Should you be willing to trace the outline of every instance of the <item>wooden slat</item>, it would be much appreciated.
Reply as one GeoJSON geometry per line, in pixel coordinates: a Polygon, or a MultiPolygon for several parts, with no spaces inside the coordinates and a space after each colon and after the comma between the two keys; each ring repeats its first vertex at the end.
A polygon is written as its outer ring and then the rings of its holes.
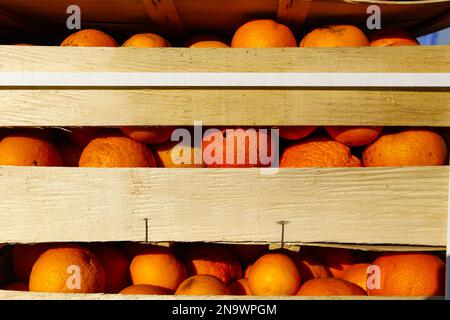
{"type": "Polygon", "coordinates": [[[108,126],[131,125],[193,125],[194,121],[202,121],[204,125],[349,125],[445,126],[450,126],[450,92],[442,90],[420,91],[402,90],[398,91],[373,89],[360,90],[316,89],[143,89],[59,89],[44,89],[39,90],[31,89],[8,89],[0,90],[0,99],[2,103],[0,110],[0,126],[108,126]]]}
{"type": "Polygon", "coordinates": [[[149,219],[148,241],[173,241],[186,242],[197,241],[240,242],[279,242],[282,236],[278,221],[287,221],[284,238],[287,243],[316,242],[446,246],[446,231],[448,184],[448,167],[325,169],[284,169],[273,175],[262,175],[259,169],[142,169],[107,169],[0,167],[0,207],[2,228],[0,234],[0,243],[56,241],[145,241],[145,218],[149,219]]]}
{"type": "Polygon", "coordinates": [[[147,49],[139,48],[94,48],[72,47],[30,47],[0,46],[0,71],[79,72],[412,72],[422,72],[426,73],[437,72],[450,72],[450,46],[394,47],[325,48],[245,49],[206,49],[160,48],[147,49]]]}
{"type": "Polygon", "coordinates": [[[69,294],[47,293],[24,292],[10,291],[4,291],[0,290],[0,300],[181,300],[179,301],[188,300],[244,300],[269,300],[273,301],[282,300],[324,300],[322,299],[331,300],[426,300],[442,300],[444,297],[379,297],[373,296],[369,297],[365,296],[329,296],[325,297],[313,296],[279,296],[275,297],[243,296],[176,296],[146,295],[128,295],[106,294],[69,294]]]}

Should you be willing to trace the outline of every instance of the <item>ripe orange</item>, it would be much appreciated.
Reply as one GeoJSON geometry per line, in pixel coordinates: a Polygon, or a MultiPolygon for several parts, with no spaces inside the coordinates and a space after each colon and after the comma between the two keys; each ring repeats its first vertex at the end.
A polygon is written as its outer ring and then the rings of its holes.
{"type": "Polygon", "coordinates": [[[9,166],[62,166],[63,164],[60,154],[54,145],[41,137],[27,134],[15,134],[3,138],[0,143],[0,165],[9,166]]]}
{"type": "Polygon", "coordinates": [[[201,146],[196,146],[192,143],[185,141],[177,142],[179,141],[168,141],[155,147],[156,158],[159,166],[169,168],[200,168],[205,166],[203,162],[201,146]],[[195,155],[197,158],[199,163],[195,163],[195,155]]]}
{"type": "Polygon", "coordinates": [[[382,256],[375,260],[374,264],[380,268],[380,289],[372,289],[368,288],[369,295],[392,296],[440,296],[444,295],[445,287],[445,264],[440,258],[432,254],[424,253],[390,253],[382,256]]]}
{"type": "Polygon", "coordinates": [[[279,136],[284,139],[291,140],[298,140],[306,137],[316,130],[318,128],[315,126],[285,126],[279,128],[279,136]]]}
{"type": "Polygon", "coordinates": [[[374,142],[366,147],[363,153],[363,161],[365,166],[373,167],[380,166],[430,166],[445,165],[447,158],[447,147],[443,138],[434,131],[426,129],[407,129],[397,133],[389,133],[383,134],[374,142]]]}
{"type": "Polygon", "coordinates": [[[138,34],[134,35],[125,42],[122,46],[123,47],[144,47],[148,48],[159,47],[170,47],[170,43],[162,37],[156,34],[150,33],[140,33],[142,34],[138,34]]]}
{"type": "Polygon", "coordinates": [[[252,266],[250,270],[248,279],[250,290],[254,295],[265,296],[278,296],[295,295],[300,287],[300,274],[293,260],[287,255],[279,253],[269,253],[259,258],[252,266]]]}
{"type": "Polygon", "coordinates": [[[255,262],[258,258],[267,253],[269,249],[267,245],[249,244],[234,244],[229,246],[230,249],[235,255],[238,259],[243,265],[247,265],[255,262]]]}
{"type": "Polygon", "coordinates": [[[357,262],[356,258],[350,250],[338,248],[333,248],[319,247],[315,249],[317,257],[320,257],[334,278],[342,278],[347,271],[351,266],[357,262]]]}
{"type": "Polygon", "coordinates": [[[229,128],[221,131],[221,135],[219,132],[210,132],[205,134],[203,138],[203,158],[206,166],[213,168],[237,168],[260,167],[270,167],[274,158],[274,152],[272,152],[272,141],[270,133],[266,133],[252,128],[229,128]]]}
{"type": "Polygon", "coordinates": [[[66,245],[49,249],[40,256],[34,265],[30,276],[29,291],[40,292],[82,293],[97,293],[104,292],[105,288],[105,272],[103,267],[98,258],[92,252],[85,248],[73,245],[66,245]]]}
{"type": "Polygon", "coordinates": [[[78,167],[79,159],[81,155],[83,149],[77,145],[73,143],[69,142],[62,142],[57,145],[57,147],[60,153],[64,166],[69,167],[78,167]]]}
{"type": "Polygon", "coordinates": [[[240,48],[251,48],[274,47],[296,47],[297,43],[292,31],[286,26],[275,21],[267,19],[265,20],[255,20],[248,22],[240,27],[235,33],[232,40],[231,47],[240,48]]]}
{"type": "Polygon", "coordinates": [[[190,48],[229,48],[229,46],[223,42],[219,41],[200,41],[191,45],[190,48]]]}
{"type": "Polygon", "coordinates": [[[312,279],[304,283],[301,287],[297,294],[299,296],[365,296],[366,294],[364,290],[358,286],[350,282],[341,279],[335,278],[318,278],[316,279],[312,279]]]}
{"type": "Polygon", "coordinates": [[[330,136],[335,140],[345,145],[353,147],[366,145],[374,141],[380,134],[383,128],[374,126],[367,127],[359,127],[337,126],[328,126],[324,128],[330,136]]]}
{"type": "Polygon", "coordinates": [[[93,29],[87,29],[76,32],[69,36],[62,42],[61,46],[73,46],[94,47],[117,47],[119,46],[113,38],[107,34],[101,31],[93,29]]]}
{"type": "Polygon", "coordinates": [[[31,271],[35,263],[40,256],[53,245],[45,243],[41,243],[39,244],[21,244],[15,245],[12,251],[12,259],[14,272],[16,279],[21,282],[28,283],[31,271]]]}
{"type": "Polygon", "coordinates": [[[131,262],[130,269],[132,281],[134,285],[142,284],[146,284],[161,287],[172,291],[172,292],[176,290],[180,283],[186,279],[186,268],[177,258],[172,251],[168,248],[160,246],[151,246],[144,251],[136,255],[131,262]]]}
{"type": "Polygon", "coordinates": [[[418,41],[408,33],[402,30],[390,29],[383,29],[369,35],[370,45],[373,46],[418,46],[420,45],[418,41]]]}
{"type": "Polygon", "coordinates": [[[110,136],[103,136],[95,139],[90,142],[83,151],[79,161],[79,166],[82,167],[156,167],[156,161],[151,150],[146,145],[124,136],[108,135],[110,136]]]}
{"type": "Polygon", "coordinates": [[[29,291],[27,283],[17,282],[2,287],[1,290],[22,291],[29,291]]]}
{"type": "Polygon", "coordinates": [[[161,287],[150,285],[142,284],[140,285],[133,285],[126,288],[119,292],[120,294],[133,295],[171,295],[172,291],[169,290],[161,287]]]}
{"type": "Polygon", "coordinates": [[[248,280],[248,279],[243,278],[245,279],[241,279],[234,282],[228,287],[231,294],[232,295],[252,295],[251,291],[249,287],[248,280]]]}
{"type": "Polygon", "coordinates": [[[357,285],[363,289],[363,290],[367,291],[367,285],[368,269],[371,265],[367,263],[357,263],[359,264],[355,264],[349,268],[347,270],[343,276],[342,279],[348,281],[357,285]]]}
{"type": "Polygon", "coordinates": [[[122,132],[134,140],[142,143],[149,144],[158,144],[169,140],[173,132],[177,128],[169,126],[164,126],[160,127],[121,127],[122,132]]]}
{"type": "Polygon", "coordinates": [[[228,295],[230,294],[229,290],[226,285],[222,281],[215,277],[210,275],[195,275],[190,277],[183,281],[177,289],[174,295],[228,295]]]}
{"type": "Polygon", "coordinates": [[[130,261],[126,255],[119,250],[111,246],[104,244],[96,244],[89,247],[92,252],[97,256],[103,266],[105,270],[105,277],[106,281],[105,286],[105,293],[116,293],[120,291],[129,285],[130,281],[130,273],[129,271],[130,261]]]}
{"type": "Polygon", "coordinates": [[[345,47],[364,46],[368,46],[369,42],[367,38],[363,32],[358,28],[354,26],[350,25],[331,25],[315,29],[308,34],[300,41],[300,47],[345,47]]]}
{"type": "Polygon", "coordinates": [[[303,141],[301,141],[287,147],[281,156],[280,167],[357,167],[361,166],[361,162],[356,156],[352,155],[350,149],[343,144],[324,137],[314,137],[303,141]]]}
{"type": "Polygon", "coordinates": [[[226,247],[214,244],[194,244],[181,247],[180,254],[186,266],[189,275],[211,275],[216,277],[223,282],[227,284],[242,278],[242,269],[240,264],[236,257],[226,247]]]}

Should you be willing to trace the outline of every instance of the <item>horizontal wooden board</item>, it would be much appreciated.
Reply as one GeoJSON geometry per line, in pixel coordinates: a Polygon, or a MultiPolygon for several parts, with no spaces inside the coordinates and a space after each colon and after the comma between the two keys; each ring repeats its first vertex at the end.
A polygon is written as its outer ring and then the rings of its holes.
{"type": "Polygon", "coordinates": [[[419,91],[408,90],[368,89],[353,90],[349,89],[169,89],[135,89],[131,88],[115,89],[62,89],[37,90],[33,89],[8,89],[0,90],[0,99],[2,103],[0,110],[0,126],[103,126],[138,125],[180,125],[192,126],[195,121],[201,121],[205,125],[227,126],[241,125],[258,126],[307,125],[371,125],[414,126],[450,126],[450,91],[430,89],[419,91]]]}
{"type": "Polygon", "coordinates": [[[257,297],[259,296],[176,296],[146,295],[128,295],[106,294],[70,294],[48,293],[21,292],[0,290],[0,300],[181,300],[179,301],[186,300],[270,300],[274,301],[279,300],[335,300],[426,300],[442,300],[444,297],[377,297],[373,296],[369,297],[365,296],[333,296],[321,297],[307,296],[303,297],[297,296],[257,297]]]}
{"type": "Polygon", "coordinates": [[[218,48],[208,49],[164,48],[94,48],[72,47],[34,47],[0,46],[0,72],[14,71],[65,72],[425,72],[450,72],[450,46],[396,47],[321,48],[288,48],[278,49],[274,48],[256,49],[222,49],[218,48]]]}
{"type": "Polygon", "coordinates": [[[282,241],[280,221],[286,221],[284,238],[285,244],[326,242],[337,243],[445,246],[448,196],[448,167],[307,169],[282,169],[272,176],[258,169],[167,169],[163,168],[131,169],[55,168],[31,167],[0,167],[1,220],[0,243],[59,241],[146,241],[177,241],[181,242],[206,241],[241,243],[273,243],[282,241]],[[145,219],[148,219],[148,235],[145,231],[145,219]]]}

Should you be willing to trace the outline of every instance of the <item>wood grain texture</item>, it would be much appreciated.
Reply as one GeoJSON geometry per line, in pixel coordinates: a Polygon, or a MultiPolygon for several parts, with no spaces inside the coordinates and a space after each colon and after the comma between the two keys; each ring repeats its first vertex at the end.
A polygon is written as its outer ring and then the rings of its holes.
{"type": "Polygon", "coordinates": [[[427,299],[438,300],[442,300],[444,297],[379,297],[373,296],[369,297],[365,296],[329,296],[325,297],[313,296],[281,296],[269,297],[247,296],[178,296],[170,295],[166,296],[156,295],[129,295],[107,294],[72,294],[50,293],[21,292],[0,290],[0,300],[181,300],[238,300],[270,300],[274,301],[279,300],[335,300],[423,300],[427,299]]]}
{"type": "Polygon", "coordinates": [[[127,88],[107,89],[44,89],[0,89],[0,99],[2,103],[0,110],[0,126],[109,126],[132,125],[193,125],[195,121],[202,121],[204,125],[253,125],[270,126],[293,125],[375,125],[418,126],[450,126],[450,91],[428,89],[423,91],[376,89],[301,89],[297,88],[285,89],[134,89],[127,88]]]}
{"type": "Polygon", "coordinates": [[[278,221],[288,221],[285,227],[285,242],[289,244],[314,242],[446,246],[446,233],[448,186],[448,167],[327,169],[283,169],[274,175],[262,175],[260,169],[149,169],[109,169],[0,167],[1,220],[0,243],[59,241],[145,241],[145,218],[149,219],[148,241],[209,241],[243,243],[261,242],[272,243],[281,241],[281,228],[278,221]]]}
{"type": "Polygon", "coordinates": [[[151,21],[155,24],[158,31],[165,35],[180,37],[184,37],[184,31],[182,23],[179,17],[175,6],[172,0],[142,0],[145,7],[148,15],[151,21]]]}
{"type": "Polygon", "coordinates": [[[325,48],[243,49],[218,48],[206,49],[172,48],[99,48],[71,47],[30,47],[0,46],[0,72],[12,71],[69,72],[223,72],[425,72],[450,72],[450,46],[396,47],[325,48]]]}

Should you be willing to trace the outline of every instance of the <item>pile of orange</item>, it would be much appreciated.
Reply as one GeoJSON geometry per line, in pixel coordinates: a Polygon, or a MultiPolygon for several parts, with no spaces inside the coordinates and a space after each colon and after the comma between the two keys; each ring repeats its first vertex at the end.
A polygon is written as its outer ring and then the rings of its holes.
{"type": "Polygon", "coordinates": [[[437,166],[447,164],[447,145],[439,130],[431,128],[399,128],[366,126],[362,127],[328,126],[321,128],[309,126],[290,126],[277,128],[236,128],[206,129],[200,144],[191,137],[178,141],[180,137],[177,129],[190,134],[193,130],[189,128],[163,127],[128,127],[113,129],[91,127],[62,130],[54,129],[17,130],[7,129],[0,140],[0,165],[33,166],[125,167],[139,167],[236,168],[276,166],[275,158],[279,153],[279,167],[326,167],[437,166]]]}
{"type": "MultiPolygon", "coordinates": [[[[303,37],[298,44],[297,40],[294,34],[287,26],[270,19],[251,20],[239,27],[235,32],[231,40],[231,48],[259,48],[292,47],[344,47],[367,46],[402,46],[419,45],[416,39],[403,30],[393,29],[384,29],[366,34],[356,26],[350,25],[329,25],[312,30],[303,37]]],[[[120,45],[109,35],[101,31],[93,29],[85,29],[72,34],[62,42],[61,46],[83,46],[116,47],[120,45]]],[[[145,47],[149,48],[158,47],[171,47],[170,43],[159,35],[151,33],[143,33],[134,35],[123,43],[122,47],[145,47]]],[[[222,38],[212,35],[198,35],[186,41],[185,47],[196,48],[226,48],[230,46],[222,38]]]]}
{"type": "Polygon", "coordinates": [[[324,296],[376,295],[383,296],[438,296],[444,294],[445,274],[445,264],[439,256],[431,253],[379,253],[375,255],[362,255],[357,251],[335,248],[309,247],[301,248],[299,252],[284,250],[269,251],[265,245],[239,246],[212,244],[175,244],[170,247],[131,243],[107,244],[103,243],[83,244],[50,244],[20,245],[13,246],[12,261],[15,278],[9,284],[3,285],[2,290],[73,293],[105,293],[171,295],[199,295],[324,296]]]}

